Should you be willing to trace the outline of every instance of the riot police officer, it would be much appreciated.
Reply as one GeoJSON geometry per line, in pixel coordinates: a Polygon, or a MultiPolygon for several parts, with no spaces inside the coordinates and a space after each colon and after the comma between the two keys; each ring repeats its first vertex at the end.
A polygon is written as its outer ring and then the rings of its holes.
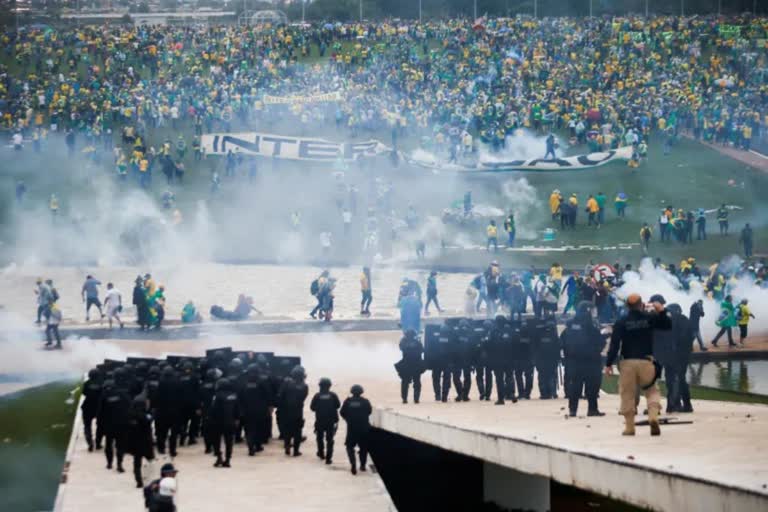
{"type": "Polygon", "coordinates": [[[291,370],[290,375],[284,380],[278,393],[278,407],[279,413],[278,420],[281,424],[280,429],[284,437],[284,447],[286,455],[290,455],[292,446],[294,457],[301,455],[300,448],[302,440],[302,429],[304,425],[304,420],[303,416],[304,404],[308,394],[308,388],[305,382],[306,375],[302,366],[296,366],[291,370]]]}
{"type": "Polygon", "coordinates": [[[401,380],[401,396],[403,403],[407,403],[409,386],[413,382],[413,395],[414,403],[419,403],[421,388],[421,375],[424,370],[424,363],[422,359],[424,348],[415,331],[410,328],[400,341],[399,347],[402,353],[402,359],[395,366],[401,380]]]}
{"type": "Polygon", "coordinates": [[[472,357],[472,363],[475,369],[476,375],[476,382],[479,394],[479,399],[489,401],[492,392],[493,382],[493,378],[492,369],[490,365],[489,350],[490,339],[494,324],[491,320],[486,320],[481,327],[475,329],[473,340],[472,357]]]}
{"type": "Polygon", "coordinates": [[[468,320],[462,319],[460,322],[455,334],[456,343],[453,374],[453,380],[457,393],[456,401],[469,401],[469,394],[471,390],[472,378],[472,364],[474,344],[473,341],[474,332],[468,320]]]}
{"type": "Polygon", "coordinates": [[[155,431],[158,453],[165,454],[166,441],[168,441],[170,457],[175,457],[181,423],[180,419],[182,402],[179,392],[179,383],[174,370],[170,367],[165,367],[162,371],[157,391],[156,402],[153,406],[155,413],[155,431]]]}
{"type": "Polygon", "coordinates": [[[566,386],[569,405],[569,416],[577,416],[578,403],[584,389],[588,403],[588,416],[603,416],[598,407],[598,398],[602,380],[602,352],[606,344],[605,338],[601,333],[592,316],[591,303],[583,301],[577,305],[575,317],[567,322],[560,338],[566,366],[566,386]]]}
{"type": "MultiPolygon", "coordinates": [[[[669,315],[670,321],[673,327],[669,329],[665,329],[657,328],[653,330],[653,356],[657,363],[661,365],[663,372],[663,378],[666,384],[667,402],[666,413],[672,413],[677,411],[675,405],[680,400],[676,394],[678,386],[675,385],[679,380],[677,373],[679,368],[676,362],[676,358],[677,340],[671,315],[669,315]]],[[[658,303],[662,305],[666,304],[665,298],[661,294],[656,294],[650,297],[650,303],[658,303]]],[[[660,374],[658,378],[662,378],[660,374]]]]}
{"type": "Polygon", "coordinates": [[[201,409],[201,431],[205,446],[205,453],[209,454],[213,452],[213,438],[210,419],[210,414],[211,406],[216,390],[216,382],[221,371],[216,368],[209,368],[206,372],[204,381],[200,387],[201,409]]]}
{"type": "Polygon", "coordinates": [[[268,382],[260,378],[258,365],[254,363],[249,365],[246,372],[247,381],[240,396],[241,405],[249,456],[253,456],[255,453],[263,451],[265,421],[269,413],[269,407],[272,400],[271,395],[271,388],[268,382]]]}
{"type": "Polygon", "coordinates": [[[222,378],[217,382],[216,392],[212,401],[209,416],[214,452],[216,459],[213,467],[231,467],[231,459],[235,433],[239,426],[240,410],[238,397],[229,378],[222,378]],[[225,444],[225,459],[222,461],[221,443],[222,439],[225,444]]]}
{"type": "Polygon", "coordinates": [[[556,399],[558,380],[557,370],[560,358],[560,345],[558,341],[556,319],[552,316],[547,316],[542,319],[532,320],[534,357],[538,378],[539,393],[541,399],[556,399]]]}
{"type": "Polygon", "coordinates": [[[430,352],[428,362],[432,370],[432,383],[436,401],[447,402],[447,399],[451,383],[451,370],[449,362],[452,330],[449,326],[444,324],[440,330],[435,350],[430,352]]]}
{"type": "Polygon", "coordinates": [[[99,421],[105,436],[104,450],[107,462],[107,470],[112,468],[116,449],[117,471],[123,473],[123,449],[120,438],[128,419],[128,413],[131,401],[126,389],[120,386],[121,368],[114,371],[115,380],[109,379],[104,382],[104,388],[99,409],[99,421]]]}
{"type": "Polygon", "coordinates": [[[366,471],[368,448],[368,436],[370,429],[369,418],[372,412],[372,408],[370,403],[367,399],[362,397],[364,391],[361,385],[353,385],[350,391],[351,397],[346,398],[341,408],[340,415],[347,423],[347,433],[345,443],[349,460],[351,465],[351,471],[353,475],[357,475],[357,469],[355,455],[355,446],[359,449],[360,470],[364,472],[366,471]]]}
{"type": "Polygon", "coordinates": [[[674,333],[675,343],[674,363],[676,367],[675,380],[666,384],[671,390],[670,395],[674,401],[668,404],[669,412],[686,413],[693,412],[689,386],[686,380],[687,370],[695,338],[695,334],[689,318],[682,313],[681,307],[677,304],[670,304],[667,308],[672,324],[672,332],[674,333]]]}
{"type": "Polygon", "coordinates": [[[326,465],[332,464],[332,460],[334,447],[334,438],[338,425],[339,418],[338,411],[341,405],[340,401],[337,395],[330,390],[332,384],[330,379],[326,378],[321,378],[319,382],[319,392],[314,395],[310,404],[310,408],[315,414],[315,431],[318,451],[317,452],[317,457],[325,461],[326,465]]]}
{"type": "Polygon", "coordinates": [[[137,488],[143,488],[142,467],[142,459],[146,458],[149,462],[154,459],[154,449],[152,437],[151,417],[146,410],[146,401],[142,396],[138,396],[132,400],[125,428],[122,437],[122,449],[133,456],[133,472],[137,488]]]}
{"type": "MultiPolygon", "coordinates": [[[[81,412],[84,429],[84,433],[88,447],[88,451],[92,452],[94,448],[94,442],[92,432],[93,421],[98,417],[99,409],[103,390],[101,372],[95,368],[89,371],[88,378],[82,386],[82,394],[84,398],[81,407],[81,412]]],[[[101,449],[101,444],[103,435],[100,424],[97,421],[95,449],[101,449]]]]}
{"type": "Polygon", "coordinates": [[[522,399],[530,399],[530,395],[532,387],[533,373],[533,364],[531,344],[531,333],[532,321],[523,321],[522,323],[514,322],[510,324],[513,330],[511,346],[511,356],[513,375],[513,380],[507,380],[507,398],[515,400],[515,390],[517,398],[522,399]]]}
{"type": "Polygon", "coordinates": [[[187,437],[189,445],[195,445],[199,430],[201,410],[201,402],[199,389],[200,385],[199,378],[191,361],[185,361],[182,365],[182,373],[179,379],[179,390],[181,394],[180,441],[180,445],[184,446],[187,437]]]}
{"type": "Polygon", "coordinates": [[[507,377],[511,363],[511,343],[512,329],[506,319],[503,315],[498,315],[495,320],[493,327],[489,336],[487,351],[489,359],[489,365],[493,372],[495,377],[497,396],[496,405],[503,405],[507,396],[507,377]]]}

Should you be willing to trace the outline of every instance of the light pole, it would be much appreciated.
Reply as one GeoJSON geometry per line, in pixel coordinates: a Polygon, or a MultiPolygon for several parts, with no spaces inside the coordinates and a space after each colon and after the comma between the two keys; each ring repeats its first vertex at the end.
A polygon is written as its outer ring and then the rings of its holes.
{"type": "Polygon", "coordinates": [[[418,7],[419,17],[419,21],[421,24],[422,20],[422,0],[419,0],[418,7]]]}
{"type": "Polygon", "coordinates": [[[719,17],[721,14],[722,0],[718,0],[718,9],[717,13],[719,17]]]}
{"type": "Polygon", "coordinates": [[[473,17],[476,21],[477,17],[477,0],[474,0],[473,5],[473,17]]]}
{"type": "Polygon", "coordinates": [[[362,0],[360,0],[359,5],[359,19],[361,23],[363,20],[363,4],[362,0]]]}
{"type": "Polygon", "coordinates": [[[302,24],[306,23],[305,22],[305,14],[306,0],[302,0],[302,24]]]}
{"type": "Polygon", "coordinates": [[[645,0],[645,17],[648,18],[649,14],[649,0],[645,0]]]}
{"type": "Polygon", "coordinates": [[[593,4],[592,0],[589,0],[589,17],[592,18],[593,16],[593,4]]]}
{"type": "Polygon", "coordinates": [[[685,14],[684,13],[684,6],[685,0],[681,0],[681,16],[682,18],[685,14]]]}
{"type": "Polygon", "coordinates": [[[538,0],[534,0],[534,18],[537,18],[538,16],[538,0]]]}

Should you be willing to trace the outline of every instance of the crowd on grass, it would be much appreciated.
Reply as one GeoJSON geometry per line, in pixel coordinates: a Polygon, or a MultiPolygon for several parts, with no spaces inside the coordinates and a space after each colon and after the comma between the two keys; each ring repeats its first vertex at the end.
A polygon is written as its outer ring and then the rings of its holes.
{"type": "Polygon", "coordinates": [[[683,129],[705,140],[749,148],[753,138],[763,136],[768,118],[768,86],[765,17],[651,17],[514,19],[379,22],[356,24],[320,24],[309,27],[151,26],[92,25],[61,30],[30,29],[1,35],[0,104],[3,128],[38,142],[50,131],[68,132],[71,145],[96,153],[111,149],[114,136],[128,126],[123,157],[139,166],[143,156],[160,153],[184,160],[175,150],[199,144],[198,139],[135,144],[154,128],[194,126],[196,134],[240,126],[268,126],[279,119],[294,123],[302,133],[322,133],[331,126],[352,136],[387,130],[395,147],[403,137],[413,137],[435,152],[453,156],[482,142],[496,149],[504,147],[506,136],[523,127],[536,131],[567,130],[575,142],[589,143],[592,149],[622,145],[630,138],[643,142],[656,130],[670,146],[683,129]],[[266,104],[264,95],[303,96],[340,91],[343,102],[266,104]]]}

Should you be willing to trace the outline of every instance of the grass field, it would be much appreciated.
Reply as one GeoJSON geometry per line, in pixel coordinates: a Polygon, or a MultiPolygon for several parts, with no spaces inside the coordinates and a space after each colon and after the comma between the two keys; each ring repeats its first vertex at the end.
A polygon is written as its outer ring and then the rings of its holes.
{"type": "MultiPolygon", "coordinates": [[[[502,252],[497,257],[506,267],[547,266],[553,261],[581,268],[590,258],[600,262],[638,263],[642,255],[638,244],[629,250],[616,248],[617,244],[638,243],[642,221],[654,226],[661,209],[668,204],[688,210],[717,208],[721,203],[739,206],[741,210],[731,212],[731,237],[719,237],[713,213],[708,216],[708,241],[695,241],[691,247],[673,242],[661,245],[654,234],[650,254],[671,262],[693,255],[703,265],[740,251],[737,234],[747,221],[755,228],[755,254],[764,253],[768,232],[765,222],[768,204],[763,197],[768,187],[768,176],[692,141],[682,139],[669,156],[662,155],[657,144],[653,144],[648,161],[635,173],[620,164],[580,171],[542,172],[501,172],[457,177],[446,173],[434,174],[414,167],[386,173],[380,170],[349,171],[346,182],[357,184],[363,202],[371,175],[385,175],[395,186],[394,209],[403,216],[408,203],[417,204],[422,215],[437,215],[467,190],[472,190],[474,202],[518,211],[518,233],[525,229],[537,236],[535,240],[517,240],[520,245],[530,244],[545,250],[518,252],[502,252]],[[580,203],[576,230],[561,232],[559,224],[550,220],[547,202],[550,193],[555,187],[567,195],[577,193],[580,203]],[[583,206],[588,195],[603,191],[609,198],[605,224],[599,231],[587,226],[583,206]],[[523,178],[535,189],[536,203],[521,212],[518,205],[504,195],[503,183],[523,178]],[[612,207],[613,198],[621,190],[630,197],[626,220],[617,218],[612,207]],[[541,231],[548,226],[556,229],[555,242],[541,242],[541,231]],[[574,250],[551,252],[545,249],[564,246],[597,246],[596,250],[574,250]]],[[[213,223],[226,223],[228,219],[252,216],[263,219],[265,224],[286,223],[291,210],[302,209],[307,229],[314,230],[313,216],[332,209],[333,180],[328,176],[333,169],[314,165],[299,170],[286,163],[275,172],[268,161],[259,165],[260,178],[252,184],[242,177],[233,180],[224,178],[220,193],[214,199],[209,196],[211,169],[224,164],[213,156],[197,164],[187,155],[185,184],[172,186],[178,207],[188,219],[201,199],[206,200],[213,223]],[[290,194],[292,189],[299,192],[265,212],[259,207],[275,195],[290,194]],[[284,188],[272,194],[265,188],[279,178],[284,188]],[[324,201],[323,190],[329,195],[324,201]]],[[[83,165],[70,166],[60,147],[52,155],[18,154],[10,151],[0,173],[0,233],[5,232],[6,246],[13,243],[8,227],[14,211],[13,190],[16,179],[24,179],[29,190],[26,205],[19,210],[45,210],[50,193],[55,192],[60,198],[63,216],[74,214],[70,207],[77,199],[88,200],[99,195],[100,178],[111,176],[111,164],[105,163],[106,170],[88,169],[83,165]]],[[[477,266],[489,258],[483,251],[460,249],[437,252],[432,247],[427,254],[437,266],[477,266]]],[[[163,192],[169,188],[161,174],[157,173],[148,192],[159,203],[163,192]]],[[[218,255],[222,259],[268,259],[269,254],[241,253],[218,255]]],[[[474,244],[484,245],[484,225],[464,235],[474,244]]],[[[171,133],[167,129],[151,135],[151,143],[158,143],[171,133]]],[[[139,188],[132,182],[116,184],[118,190],[139,188]]],[[[256,237],[263,225],[257,224],[250,226],[256,237]]],[[[58,141],[51,140],[50,147],[60,146],[58,141]]]]}
{"type": "Polygon", "coordinates": [[[0,511],[29,512],[51,509],[57,489],[79,396],[73,396],[73,403],[66,403],[76,383],[58,382],[25,390],[11,395],[0,397],[0,511]]]}
{"type": "MultiPolygon", "coordinates": [[[[708,218],[709,239],[686,247],[674,242],[661,246],[654,235],[650,255],[673,263],[693,254],[703,265],[740,251],[737,232],[749,221],[755,229],[755,254],[766,252],[768,205],[764,198],[768,185],[768,176],[692,141],[681,138],[669,156],[662,155],[660,140],[651,140],[649,159],[634,173],[621,163],[583,171],[540,172],[503,172],[455,176],[447,172],[435,173],[417,168],[392,169],[381,165],[366,165],[347,173],[346,182],[357,185],[364,205],[371,177],[378,176],[393,181],[396,191],[392,204],[401,218],[408,204],[414,203],[422,216],[436,215],[471,189],[474,201],[518,212],[518,233],[526,231],[535,238],[518,241],[520,245],[530,244],[545,249],[502,253],[494,257],[507,267],[548,266],[553,261],[580,268],[589,260],[637,264],[642,255],[638,245],[628,250],[616,248],[616,244],[638,244],[642,222],[648,222],[655,228],[660,209],[669,204],[686,210],[713,209],[724,203],[744,208],[731,214],[731,236],[724,238],[714,235],[717,228],[713,213],[708,218]],[[576,230],[563,232],[550,221],[547,202],[550,192],[557,187],[566,196],[576,192],[580,205],[576,230]],[[588,195],[601,191],[608,197],[607,223],[598,231],[587,227],[583,209],[588,195]],[[523,178],[535,189],[536,204],[522,206],[503,194],[503,183],[523,178]],[[613,198],[620,190],[630,197],[626,220],[614,215],[613,198]],[[556,228],[555,242],[541,242],[541,231],[548,227],[556,228]],[[594,250],[547,251],[566,246],[597,246],[594,250]]],[[[223,159],[212,157],[197,164],[187,152],[185,185],[172,187],[178,206],[185,218],[192,216],[199,201],[205,199],[213,222],[227,236],[232,219],[255,219],[248,227],[252,240],[267,237],[265,225],[287,225],[290,212],[302,208],[307,232],[314,233],[327,227],[326,211],[333,210],[331,167],[313,164],[298,166],[283,164],[275,171],[270,161],[260,161],[258,182],[249,185],[246,179],[223,180],[222,189],[214,199],[209,197],[211,169],[217,168],[223,177],[223,159]],[[280,204],[265,211],[262,206],[277,195],[280,204]],[[278,178],[286,185],[283,189],[268,189],[278,178]]],[[[50,193],[59,195],[63,215],[90,215],[93,211],[75,211],[76,200],[99,197],[102,177],[114,178],[110,154],[103,157],[104,170],[87,168],[81,155],[72,160],[65,155],[61,141],[51,139],[48,152],[38,156],[27,150],[20,154],[7,150],[0,173],[0,258],[14,242],[13,230],[9,229],[15,214],[23,216],[34,210],[45,210],[50,193]],[[27,204],[20,208],[14,206],[13,190],[16,179],[24,179],[29,189],[27,204]]],[[[428,248],[429,265],[444,267],[474,267],[485,264],[489,257],[482,251],[463,248],[438,252],[435,245],[428,248]]],[[[218,259],[269,260],[271,249],[244,248],[239,237],[230,237],[219,246],[218,259]]],[[[182,126],[177,130],[166,127],[148,132],[148,143],[158,148],[167,137],[174,142],[180,133],[191,146],[192,126],[182,126]]],[[[259,124],[243,127],[234,122],[233,128],[298,135],[296,126],[284,120],[269,125],[259,124]]],[[[348,141],[348,132],[316,128],[306,135],[348,141]]],[[[156,172],[149,192],[157,202],[168,187],[160,173],[156,172]]],[[[461,237],[472,244],[484,245],[484,225],[461,237]]],[[[388,132],[362,133],[358,138],[377,138],[389,144],[388,132]]],[[[414,135],[402,141],[406,150],[416,146],[420,137],[414,135]]],[[[321,62],[315,46],[305,64],[309,65],[321,62]]],[[[133,181],[118,185],[118,190],[139,188],[133,181]]],[[[587,152],[585,147],[567,149],[570,154],[587,152]]],[[[344,247],[337,259],[343,259],[350,254],[344,247]]],[[[11,71],[19,71],[15,62],[8,62],[11,71]]],[[[340,231],[341,222],[332,229],[340,231]]],[[[362,219],[356,226],[362,231],[362,219]]]]}

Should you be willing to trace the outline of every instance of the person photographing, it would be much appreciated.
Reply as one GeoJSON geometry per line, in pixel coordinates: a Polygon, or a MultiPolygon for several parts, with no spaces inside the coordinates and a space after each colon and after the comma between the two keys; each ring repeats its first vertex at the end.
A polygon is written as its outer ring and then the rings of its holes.
{"type": "Polygon", "coordinates": [[[628,313],[614,324],[604,372],[608,376],[613,375],[613,366],[621,354],[621,359],[618,363],[619,371],[620,414],[625,417],[625,428],[622,435],[635,436],[635,417],[637,412],[636,405],[638,390],[642,390],[646,398],[651,436],[660,436],[659,415],[661,407],[659,391],[655,383],[658,373],[653,356],[653,329],[671,329],[672,324],[663,305],[658,302],[653,302],[646,306],[639,294],[630,294],[626,301],[628,313]]]}

